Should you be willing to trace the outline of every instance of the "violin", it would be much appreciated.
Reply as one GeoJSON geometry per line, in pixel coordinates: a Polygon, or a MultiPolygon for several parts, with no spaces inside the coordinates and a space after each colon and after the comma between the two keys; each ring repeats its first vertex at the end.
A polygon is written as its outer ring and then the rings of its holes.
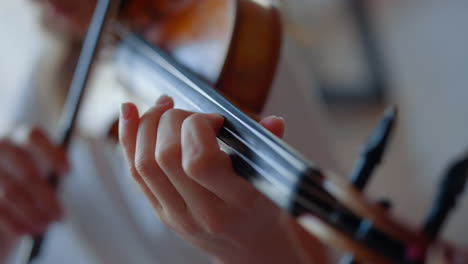
{"type": "Polygon", "coordinates": [[[150,42],[166,51],[179,62],[213,86],[222,94],[244,110],[253,114],[259,114],[265,102],[275,75],[276,68],[279,58],[281,42],[281,26],[279,12],[267,1],[228,1],[224,0],[218,1],[203,0],[197,1],[175,1],[129,0],[123,2],[120,20],[131,28],[143,28],[148,24],[157,25],[157,30],[148,36],[150,42]]]}
{"type": "MultiPolygon", "coordinates": [[[[217,137],[223,150],[230,154],[234,168],[239,175],[247,179],[261,192],[281,208],[297,218],[298,226],[332,246],[353,254],[357,260],[367,263],[419,264],[428,261],[428,249],[434,246],[451,247],[447,243],[440,241],[420,230],[410,228],[393,218],[382,208],[364,198],[361,192],[332,173],[318,169],[289,146],[260,126],[254,119],[263,106],[275,74],[281,44],[281,25],[278,11],[269,1],[251,0],[217,0],[177,1],[127,0],[118,5],[110,0],[102,0],[98,3],[73,81],[68,106],[64,116],[69,118],[64,130],[64,145],[70,140],[83,91],[104,30],[104,26],[110,17],[117,17],[118,25],[115,33],[121,41],[115,55],[115,62],[119,70],[119,78],[142,100],[146,100],[150,103],[162,93],[172,96],[178,107],[191,111],[221,114],[226,120],[217,137]],[[156,22],[159,27],[144,39],[142,28],[156,22]]],[[[38,253],[41,238],[37,238],[34,254],[38,253]]]]}

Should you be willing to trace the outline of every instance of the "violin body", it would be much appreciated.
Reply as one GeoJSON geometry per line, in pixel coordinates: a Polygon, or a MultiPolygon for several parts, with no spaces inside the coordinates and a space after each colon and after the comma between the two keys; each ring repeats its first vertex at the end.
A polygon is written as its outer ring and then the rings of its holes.
{"type": "Polygon", "coordinates": [[[278,10],[272,5],[264,5],[248,0],[208,0],[186,1],[141,1],[128,1],[121,15],[123,21],[133,28],[146,28],[144,33],[145,39],[169,53],[182,65],[186,67],[213,86],[236,105],[248,112],[254,114],[260,114],[267,97],[274,78],[279,58],[281,45],[281,25],[278,10]]]}

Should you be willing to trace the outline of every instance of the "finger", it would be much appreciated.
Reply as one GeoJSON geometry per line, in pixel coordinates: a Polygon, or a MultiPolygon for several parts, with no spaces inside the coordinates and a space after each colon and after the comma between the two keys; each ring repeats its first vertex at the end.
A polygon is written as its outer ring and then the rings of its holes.
{"type": "Polygon", "coordinates": [[[223,124],[223,118],[218,115],[197,114],[191,117],[190,121],[185,122],[182,131],[182,157],[184,169],[188,176],[229,204],[237,206],[240,208],[248,208],[251,203],[253,198],[257,194],[247,181],[236,175],[232,167],[231,161],[228,155],[220,149],[216,138],[216,134],[223,124]]]}
{"type": "Polygon", "coordinates": [[[0,203],[2,204],[3,210],[8,211],[7,213],[18,220],[22,224],[28,226],[31,231],[42,232],[49,221],[34,205],[33,197],[24,189],[24,187],[17,183],[8,172],[0,169],[0,203]]]}
{"type": "Polygon", "coordinates": [[[182,218],[186,211],[186,207],[185,203],[169,180],[156,162],[155,155],[156,142],[158,126],[160,119],[164,112],[173,107],[173,101],[168,97],[161,97],[155,106],[146,112],[141,118],[137,135],[134,162],[134,165],[138,173],[154,195],[158,199],[163,211],[169,212],[182,218]]]}
{"type": "Polygon", "coordinates": [[[37,129],[32,129],[29,134],[28,139],[28,147],[32,150],[35,155],[42,163],[46,164],[46,168],[51,171],[57,172],[59,174],[63,174],[69,171],[69,165],[65,149],[58,147],[51,142],[48,138],[41,130],[37,129]]]}
{"type": "Polygon", "coordinates": [[[11,176],[16,175],[15,179],[21,184],[23,189],[28,192],[29,195],[33,197],[31,202],[40,213],[49,220],[58,220],[61,216],[61,210],[58,202],[55,196],[55,193],[52,189],[39,175],[39,170],[31,156],[26,150],[9,144],[2,144],[1,149],[1,154],[6,159],[3,159],[4,163],[3,165],[6,170],[11,176]]]}
{"type": "Polygon", "coordinates": [[[262,126],[271,132],[278,137],[281,138],[283,137],[285,128],[285,124],[284,119],[279,117],[274,116],[270,116],[261,120],[260,123],[262,126]]]}
{"type": "Polygon", "coordinates": [[[0,162],[3,168],[11,174],[15,175],[18,180],[25,181],[37,181],[41,179],[39,169],[30,154],[27,150],[20,147],[12,144],[8,142],[3,142],[0,146],[0,151],[2,158],[0,162]]]}
{"type": "Polygon", "coordinates": [[[119,125],[119,140],[123,148],[124,154],[126,160],[132,177],[150,202],[152,206],[155,210],[160,210],[160,204],[157,198],[153,194],[149,188],[143,180],[137,171],[134,164],[135,159],[136,139],[140,120],[138,110],[134,104],[126,103],[127,104],[122,104],[121,109],[119,125]]]}
{"type": "Polygon", "coordinates": [[[197,116],[192,113],[181,110],[172,110],[167,112],[162,116],[158,130],[156,150],[156,159],[159,165],[188,205],[190,212],[196,217],[200,224],[206,224],[210,225],[216,214],[215,211],[225,204],[219,198],[192,179],[187,176],[182,165],[182,145],[183,137],[181,132],[184,128],[186,122],[191,123],[199,119],[192,120],[192,116],[197,116]]]}
{"type": "Polygon", "coordinates": [[[33,228],[23,223],[22,222],[21,220],[17,218],[15,214],[11,212],[11,209],[5,206],[4,205],[4,204],[0,202],[0,228],[1,234],[6,233],[6,235],[12,235],[14,236],[25,235],[33,232],[33,228]]]}

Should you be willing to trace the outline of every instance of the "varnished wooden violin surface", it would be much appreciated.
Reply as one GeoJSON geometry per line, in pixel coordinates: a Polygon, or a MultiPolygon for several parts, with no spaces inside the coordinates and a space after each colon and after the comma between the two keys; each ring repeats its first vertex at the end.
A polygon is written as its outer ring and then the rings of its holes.
{"type": "Polygon", "coordinates": [[[137,0],[124,3],[124,9],[121,15],[121,20],[127,23],[131,28],[146,28],[145,37],[148,41],[162,48],[169,53],[180,63],[213,85],[224,95],[237,105],[248,112],[257,114],[261,112],[274,78],[279,57],[281,42],[281,25],[278,10],[272,5],[260,4],[256,1],[244,0],[235,1],[231,0],[163,1],[137,0]]]}

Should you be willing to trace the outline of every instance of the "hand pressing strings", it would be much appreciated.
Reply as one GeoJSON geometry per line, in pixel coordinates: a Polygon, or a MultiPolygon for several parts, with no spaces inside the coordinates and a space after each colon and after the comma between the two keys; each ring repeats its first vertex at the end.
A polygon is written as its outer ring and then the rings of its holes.
{"type": "MultiPolygon", "coordinates": [[[[290,218],[256,190],[244,179],[235,174],[229,156],[219,148],[216,135],[223,124],[223,118],[215,114],[202,114],[173,109],[173,102],[171,98],[164,96],[159,99],[155,105],[140,117],[137,108],[132,104],[123,104],[121,109],[120,128],[120,139],[131,174],[151,203],[161,221],[191,243],[223,263],[300,263],[294,244],[286,231],[290,218]]],[[[284,130],[284,121],[277,117],[267,117],[259,123],[276,135],[281,137],[284,130]]]]}
{"type": "Polygon", "coordinates": [[[48,185],[46,176],[48,172],[54,171],[60,174],[66,173],[69,167],[65,151],[55,145],[48,139],[44,133],[37,129],[31,129],[27,134],[27,138],[21,143],[16,142],[10,138],[0,138],[0,238],[8,237],[13,238],[23,235],[29,235],[40,234],[45,231],[51,221],[59,220],[62,216],[62,211],[58,201],[54,190],[48,185]]]}

